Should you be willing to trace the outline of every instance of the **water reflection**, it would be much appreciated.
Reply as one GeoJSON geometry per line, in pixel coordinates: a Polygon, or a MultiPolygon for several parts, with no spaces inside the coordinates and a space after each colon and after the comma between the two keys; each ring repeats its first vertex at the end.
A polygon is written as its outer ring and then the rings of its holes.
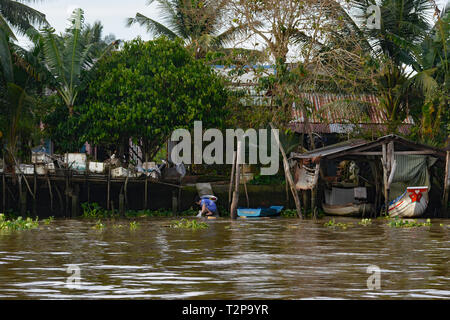
{"type": "Polygon", "coordinates": [[[398,229],[387,226],[385,221],[376,221],[368,227],[357,226],[357,220],[336,219],[345,222],[352,221],[354,226],[345,230],[325,228],[324,221],[301,221],[288,219],[231,221],[227,220],[208,221],[210,228],[196,231],[167,229],[169,220],[165,219],[142,220],[136,232],[126,228],[113,228],[113,224],[128,224],[124,221],[107,222],[105,231],[93,230],[94,222],[79,220],[60,220],[36,230],[0,235],[0,298],[51,299],[85,298],[204,299],[357,299],[450,298],[449,252],[449,229],[438,224],[450,225],[450,221],[436,221],[431,228],[398,229]],[[375,291],[367,290],[368,265],[378,265],[381,269],[381,290],[375,291]],[[67,266],[75,264],[81,268],[81,289],[66,288],[67,266]]]}

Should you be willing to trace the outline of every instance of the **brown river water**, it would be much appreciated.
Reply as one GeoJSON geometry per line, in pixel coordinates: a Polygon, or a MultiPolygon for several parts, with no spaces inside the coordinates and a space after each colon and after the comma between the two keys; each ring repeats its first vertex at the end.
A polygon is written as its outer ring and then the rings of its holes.
{"type": "Polygon", "coordinates": [[[100,231],[93,229],[96,221],[78,220],[57,220],[48,225],[40,224],[39,229],[0,234],[0,299],[187,299],[450,299],[450,220],[432,220],[432,227],[408,228],[390,228],[385,220],[377,220],[368,226],[359,226],[359,219],[339,218],[335,222],[352,222],[354,226],[345,230],[323,226],[330,218],[318,220],[272,219],[230,221],[226,219],[208,220],[209,228],[194,231],[167,228],[172,219],[139,219],[139,228],[133,231],[128,228],[129,220],[105,221],[106,228],[100,231]],[[367,280],[372,274],[367,269],[371,264],[380,268],[380,289],[368,288],[367,280]],[[70,288],[67,284],[69,264],[79,268],[79,287],[70,288]],[[118,224],[124,224],[125,228],[113,228],[118,224]]]}

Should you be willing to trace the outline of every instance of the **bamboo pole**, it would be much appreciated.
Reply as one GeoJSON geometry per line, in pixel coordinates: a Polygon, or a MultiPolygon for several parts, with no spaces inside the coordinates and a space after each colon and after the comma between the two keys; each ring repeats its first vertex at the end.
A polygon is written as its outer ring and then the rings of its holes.
{"type": "MultiPolygon", "coordinates": [[[[289,164],[283,147],[282,146],[280,141],[278,135],[275,135],[275,138],[283,157],[283,162],[285,173],[285,175],[289,184],[293,197],[294,198],[297,211],[297,216],[301,219],[303,219],[300,202],[297,191],[295,188],[295,185],[293,181],[292,175],[290,171],[289,164]]],[[[272,122],[271,124],[270,122],[270,126],[273,130],[274,128],[272,122]]]]}

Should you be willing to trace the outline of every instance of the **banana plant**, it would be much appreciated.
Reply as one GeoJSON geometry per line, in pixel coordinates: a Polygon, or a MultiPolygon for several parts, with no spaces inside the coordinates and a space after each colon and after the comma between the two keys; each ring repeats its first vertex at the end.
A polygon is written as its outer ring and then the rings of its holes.
{"type": "Polygon", "coordinates": [[[94,42],[87,41],[92,38],[83,36],[84,22],[84,11],[79,8],[74,10],[70,19],[70,26],[63,37],[56,34],[54,29],[47,25],[39,32],[29,31],[29,35],[35,44],[42,43],[43,49],[43,63],[53,78],[55,84],[53,88],[60,96],[68,108],[70,116],[72,116],[77,97],[80,91],[84,89],[95,73],[97,62],[110,52],[119,43],[115,41],[99,52],[94,42]]]}

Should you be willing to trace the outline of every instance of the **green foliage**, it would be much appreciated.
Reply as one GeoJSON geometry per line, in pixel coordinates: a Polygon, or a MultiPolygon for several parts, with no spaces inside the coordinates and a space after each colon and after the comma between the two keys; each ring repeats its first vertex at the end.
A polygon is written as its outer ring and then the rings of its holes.
{"type": "Polygon", "coordinates": [[[54,221],[54,217],[52,216],[46,219],[43,219],[43,221],[45,225],[49,225],[54,221]]]}
{"type": "Polygon", "coordinates": [[[115,52],[98,66],[98,77],[91,83],[85,104],[76,110],[80,115],[80,124],[82,139],[91,143],[108,146],[118,146],[131,139],[138,145],[152,158],[170,135],[174,129],[180,128],[191,129],[195,120],[200,120],[212,127],[220,127],[226,117],[227,92],[221,79],[203,62],[195,59],[180,41],[172,41],[162,38],[154,41],[145,42],[139,39],[124,43],[122,50],[115,52]]]}
{"type": "Polygon", "coordinates": [[[248,182],[248,184],[253,185],[285,185],[286,183],[284,176],[276,175],[271,176],[267,175],[261,175],[257,174],[252,180],[248,182]]]}
{"type": "Polygon", "coordinates": [[[391,227],[400,228],[404,228],[423,227],[428,227],[432,225],[430,219],[427,219],[426,222],[422,223],[417,222],[417,220],[409,220],[399,219],[397,216],[395,219],[391,219],[387,224],[391,227]]]}
{"type": "Polygon", "coordinates": [[[52,79],[52,84],[68,109],[71,117],[74,112],[74,106],[79,93],[87,86],[96,70],[97,63],[102,60],[102,57],[108,53],[115,47],[116,42],[99,51],[98,43],[99,39],[86,35],[86,26],[84,23],[84,11],[79,8],[74,10],[70,19],[70,24],[63,36],[60,36],[55,33],[55,29],[48,25],[44,27],[40,33],[34,30],[30,30],[29,35],[37,46],[42,46],[43,50],[43,60],[41,64],[46,67],[47,74],[51,75],[52,79]]]}
{"type": "Polygon", "coordinates": [[[38,228],[39,224],[38,219],[37,217],[34,221],[33,219],[28,217],[24,219],[20,216],[16,219],[12,220],[8,220],[6,219],[4,214],[0,214],[0,230],[14,231],[17,230],[26,230],[38,228]]]}
{"type": "Polygon", "coordinates": [[[234,35],[242,32],[242,28],[236,26],[223,30],[224,24],[222,19],[225,15],[227,11],[225,8],[229,0],[206,1],[202,0],[149,0],[148,5],[156,1],[163,16],[163,21],[157,21],[147,17],[140,13],[136,13],[135,18],[127,18],[127,26],[138,24],[146,28],[146,30],[156,36],[164,36],[170,39],[182,39],[191,50],[195,53],[196,57],[204,57],[209,50],[219,48],[227,42],[232,39],[234,35]]]}
{"type": "Polygon", "coordinates": [[[89,203],[85,202],[87,203],[82,203],[81,205],[83,212],[82,217],[85,218],[93,219],[106,218],[110,218],[116,216],[111,212],[113,211],[109,211],[103,208],[97,203],[89,203]]]}
{"type": "Polygon", "coordinates": [[[102,230],[106,227],[105,224],[102,223],[101,220],[98,220],[94,226],[91,228],[98,230],[102,230]]]}
{"type": "Polygon", "coordinates": [[[334,228],[340,228],[345,230],[349,227],[351,227],[354,225],[351,223],[337,223],[336,224],[335,219],[331,219],[333,220],[329,220],[326,224],[325,222],[324,226],[334,228]]]}
{"type": "Polygon", "coordinates": [[[362,226],[367,226],[372,224],[372,220],[370,219],[362,219],[358,224],[362,226]]]}
{"type": "Polygon", "coordinates": [[[206,223],[202,222],[198,222],[197,220],[192,220],[183,219],[176,221],[172,221],[172,223],[170,226],[171,228],[180,229],[188,229],[195,230],[208,228],[210,226],[206,223]]]}
{"type": "Polygon", "coordinates": [[[133,222],[130,222],[130,230],[132,231],[136,230],[139,226],[139,223],[135,221],[131,221],[133,222]]]}

